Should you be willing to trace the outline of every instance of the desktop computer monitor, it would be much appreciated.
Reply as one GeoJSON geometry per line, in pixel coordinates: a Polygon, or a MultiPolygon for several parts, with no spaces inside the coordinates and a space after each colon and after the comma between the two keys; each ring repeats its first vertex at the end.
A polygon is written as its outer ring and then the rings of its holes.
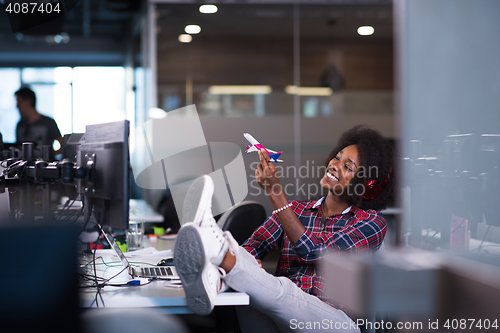
{"type": "Polygon", "coordinates": [[[68,134],[64,135],[63,139],[62,148],[62,158],[65,159],[71,160],[72,162],[76,162],[77,148],[77,146],[81,145],[84,141],[83,140],[84,133],[71,133],[73,134],[68,134]]]}
{"type": "Polygon", "coordinates": [[[130,188],[130,168],[128,143],[129,131],[129,120],[86,126],[86,131],[81,139],[82,143],[77,148],[77,166],[89,168],[89,175],[88,179],[77,180],[77,186],[78,192],[92,203],[95,218],[100,225],[120,229],[128,229],[130,188]]]}

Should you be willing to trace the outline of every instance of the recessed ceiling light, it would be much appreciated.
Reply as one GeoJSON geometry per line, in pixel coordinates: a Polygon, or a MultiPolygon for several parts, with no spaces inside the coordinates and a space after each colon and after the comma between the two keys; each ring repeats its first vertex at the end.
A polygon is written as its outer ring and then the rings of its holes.
{"type": "Polygon", "coordinates": [[[209,4],[205,5],[201,5],[199,8],[199,12],[207,14],[216,13],[218,9],[217,6],[213,5],[208,5],[209,4]]]}
{"type": "Polygon", "coordinates": [[[185,32],[189,34],[197,34],[201,32],[201,27],[197,25],[187,25],[185,28],[185,32]]]}
{"type": "Polygon", "coordinates": [[[363,36],[372,35],[374,32],[374,28],[371,26],[360,26],[357,30],[358,34],[363,36]]]}
{"type": "Polygon", "coordinates": [[[178,40],[183,43],[188,43],[192,41],[192,36],[188,34],[181,34],[180,36],[179,34],[178,40]]]}

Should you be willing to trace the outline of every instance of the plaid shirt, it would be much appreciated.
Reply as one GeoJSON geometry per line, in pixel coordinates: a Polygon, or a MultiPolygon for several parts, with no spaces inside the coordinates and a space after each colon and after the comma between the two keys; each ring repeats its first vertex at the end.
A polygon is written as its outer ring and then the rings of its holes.
{"type": "Polygon", "coordinates": [[[296,244],[292,245],[282,227],[276,213],[269,216],[263,224],[255,230],[253,234],[242,246],[256,258],[261,259],[270,252],[279,248],[281,252],[276,272],[276,276],[286,276],[305,292],[316,296],[331,305],[337,307],[323,297],[323,290],[324,286],[323,279],[318,275],[317,268],[322,256],[331,251],[356,252],[379,249],[386,234],[387,225],[381,213],[373,210],[366,211],[352,206],[341,214],[331,216],[322,221],[321,204],[325,197],[318,200],[306,201],[292,201],[292,208],[306,229],[296,244]]]}

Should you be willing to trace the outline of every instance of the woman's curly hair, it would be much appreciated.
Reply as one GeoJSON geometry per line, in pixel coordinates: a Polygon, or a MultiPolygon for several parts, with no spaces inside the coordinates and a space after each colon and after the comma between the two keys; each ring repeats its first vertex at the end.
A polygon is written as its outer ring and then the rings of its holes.
{"type": "Polygon", "coordinates": [[[364,125],[358,125],[343,133],[336,147],[330,154],[326,164],[337,155],[337,153],[346,147],[352,145],[357,145],[360,162],[360,166],[358,171],[350,182],[348,190],[344,192],[343,197],[351,204],[364,210],[368,209],[379,210],[385,209],[389,205],[394,204],[395,196],[395,184],[394,155],[393,148],[391,142],[382,136],[379,132],[364,125]],[[365,184],[371,180],[375,180],[383,181],[389,174],[392,169],[392,175],[388,184],[384,190],[375,198],[371,200],[364,199],[361,191],[357,190],[361,185],[364,194],[365,184]]]}

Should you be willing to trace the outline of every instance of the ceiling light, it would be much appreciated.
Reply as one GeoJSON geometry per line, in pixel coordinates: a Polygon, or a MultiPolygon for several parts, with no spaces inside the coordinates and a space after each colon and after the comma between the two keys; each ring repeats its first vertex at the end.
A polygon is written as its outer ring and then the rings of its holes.
{"type": "Polygon", "coordinates": [[[223,95],[223,94],[246,95],[270,94],[272,91],[272,87],[265,85],[258,85],[250,86],[240,85],[220,86],[214,85],[209,87],[208,92],[211,94],[218,94],[223,95]]]}
{"type": "Polygon", "coordinates": [[[213,5],[208,5],[209,4],[205,5],[201,5],[199,8],[199,12],[207,14],[216,13],[218,9],[217,6],[213,5]]]}
{"type": "Polygon", "coordinates": [[[293,94],[291,95],[297,94],[303,96],[328,96],[332,95],[333,92],[331,88],[327,87],[298,87],[291,85],[285,87],[285,92],[288,94],[293,94]]]}
{"type": "Polygon", "coordinates": [[[201,32],[201,27],[197,25],[187,25],[185,28],[185,32],[189,34],[197,34],[201,32]]]}
{"type": "Polygon", "coordinates": [[[192,41],[192,36],[188,34],[181,34],[180,36],[179,34],[178,40],[183,43],[188,43],[192,41]]]}
{"type": "Polygon", "coordinates": [[[363,36],[372,35],[374,32],[374,28],[371,26],[360,26],[357,30],[358,34],[363,36]]]}

